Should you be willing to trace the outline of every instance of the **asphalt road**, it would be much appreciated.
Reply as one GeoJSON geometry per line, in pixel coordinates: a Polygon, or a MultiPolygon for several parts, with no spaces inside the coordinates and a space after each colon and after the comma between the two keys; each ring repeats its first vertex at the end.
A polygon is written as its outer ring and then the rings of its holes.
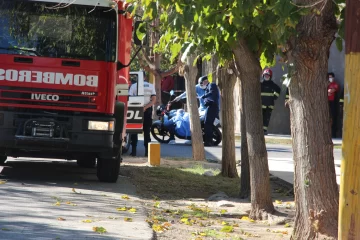
{"type": "MultiPolygon", "coordinates": [[[[290,183],[293,183],[294,166],[292,156],[292,149],[291,145],[281,144],[267,144],[268,157],[269,169],[271,174],[276,176],[290,183]]],[[[177,144],[173,145],[163,144],[161,146],[161,157],[186,158],[192,158],[192,147],[184,144],[184,140],[176,140],[177,144]]],[[[221,144],[216,147],[205,147],[206,155],[207,159],[217,160],[221,160],[222,153],[222,149],[221,144]]],[[[341,153],[341,149],[334,149],[334,162],[336,169],[337,180],[339,184],[340,178],[340,171],[341,153]]],[[[143,142],[139,140],[138,147],[138,155],[143,155],[144,153],[143,142]]],[[[242,159],[241,158],[240,149],[240,142],[236,142],[236,155],[238,160],[242,159]]]]}
{"type": "Polygon", "coordinates": [[[129,183],[128,179],[120,176],[118,182],[113,184],[98,182],[94,169],[84,169],[77,166],[75,162],[68,162],[64,161],[32,159],[30,163],[27,159],[20,159],[14,160],[10,158],[4,167],[0,167],[0,240],[79,240],[86,239],[117,240],[122,239],[137,240],[147,240],[152,238],[152,231],[145,221],[146,214],[139,202],[135,201],[135,187],[129,183]],[[126,211],[117,211],[117,208],[126,207],[135,207],[138,212],[134,213],[126,211]],[[93,231],[93,227],[104,227],[108,233],[100,234],[93,231]],[[124,222],[125,217],[132,218],[133,222],[124,222]],[[130,196],[129,200],[121,199],[124,194],[130,196]],[[87,220],[91,220],[91,223],[83,223],[87,220]]]}

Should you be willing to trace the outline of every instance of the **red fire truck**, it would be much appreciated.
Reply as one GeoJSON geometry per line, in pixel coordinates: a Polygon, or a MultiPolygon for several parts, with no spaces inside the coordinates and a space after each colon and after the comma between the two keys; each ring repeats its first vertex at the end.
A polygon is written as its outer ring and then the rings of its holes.
{"type": "MultiPolygon", "coordinates": [[[[97,159],[97,176],[100,181],[109,182],[116,182],[119,174],[121,155],[122,136],[125,131],[128,96],[131,43],[134,29],[132,17],[125,11],[125,3],[121,1],[98,0],[0,0],[0,163],[4,163],[8,156],[17,157],[34,157],[76,160],[80,166],[88,167],[95,166],[97,159]]],[[[140,24],[134,24],[135,28],[140,24]]]]}

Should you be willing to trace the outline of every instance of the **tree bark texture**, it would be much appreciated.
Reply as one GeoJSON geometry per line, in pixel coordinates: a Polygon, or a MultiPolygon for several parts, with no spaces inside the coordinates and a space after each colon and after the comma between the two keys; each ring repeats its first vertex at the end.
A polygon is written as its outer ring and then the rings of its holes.
{"type": "Polygon", "coordinates": [[[186,58],[188,59],[184,68],[184,72],[185,84],[187,95],[187,103],[188,109],[190,116],[190,123],[191,131],[192,147],[193,159],[197,161],[201,161],[205,160],[205,152],[204,148],[203,137],[198,109],[197,100],[196,90],[195,85],[197,73],[197,67],[192,65],[195,59],[195,55],[191,55],[186,58]]]}
{"type": "Polygon", "coordinates": [[[268,214],[274,213],[274,208],[271,196],[271,193],[269,177],[269,170],[262,121],[260,79],[261,68],[259,62],[255,56],[249,49],[245,40],[239,39],[238,44],[232,48],[235,58],[236,66],[239,72],[244,90],[244,94],[243,96],[245,108],[246,133],[248,148],[250,168],[251,202],[251,206],[250,217],[253,219],[263,220],[268,218],[268,214]]]}
{"type": "Polygon", "coordinates": [[[245,108],[244,103],[244,89],[242,85],[240,81],[242,80],[238,81],[240,86],[239,88],[241,93],[240,94],[240,112],[241,118],[240,116],[241,136],[241,172],[240,179],[241,177],[240,184],[240,198],[243,199],[248,198],[250,194],[250,175],[249,158],[247,141],[246,134],[245,108]]]}
{"type": "MultiPolygon", "coordinates": [[[[296,209],[295,224],[292,239],[337,239],[338,213],[338,188],[336,180],[330,124],[327,89],[328,83],[327,77],[329,50],[337,28],[333,8],[333,1],[324,1],[314,6],[322,13],[318,15],[304,16],[297,26],[297,36],[290,39],[287,54],[289,61],[294,64],[294,70],[289,88],[291,97],[289,101],[291,121],[291,131],[293,142],[293,156],[295,167],[295,175],[294,184],[296,209]]],[[[299,0],[294,3],[300,5],[314,5],[315,0],[299,0]]]]}
{"type": "Polygon", "coordinates": [[[219,65],[217,69],[218,81],[218,85],[220,89],[221,93],[221,102],[222,104],[221,113],[223,121],[222,126],[222,133],[224,137],[222,141],[222,163],[221,176],[233,178],[239,177],[236,166],[235,142],[234,119],[234,101],[233,94],[234,88],[236,81],[236,76],[233,74],[228,74],[226,67],[221,69],[219,65]]]}

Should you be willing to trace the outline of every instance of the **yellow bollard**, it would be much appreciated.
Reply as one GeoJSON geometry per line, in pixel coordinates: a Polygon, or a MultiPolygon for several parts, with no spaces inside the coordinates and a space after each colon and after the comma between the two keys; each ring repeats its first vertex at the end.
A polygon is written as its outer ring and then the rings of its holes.
{"type": "Polygon", "coordinates": [[[160,166],[160,152],[161,154],[160,148],[161,150],[160,145],[161,147],[160,143],[148,143],[148,163],[152,166],[160,166]]]}

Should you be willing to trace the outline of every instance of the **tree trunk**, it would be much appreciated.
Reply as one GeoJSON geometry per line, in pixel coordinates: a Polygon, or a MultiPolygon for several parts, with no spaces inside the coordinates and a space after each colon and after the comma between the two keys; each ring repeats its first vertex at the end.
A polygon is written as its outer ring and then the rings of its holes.
{"type": "Polygon", "coordinates": [[[246,129],[246,134],[248,146],[250,169],[251,197],[251,205],[250,218],[254,219],[263,220],[267,219],[269,215],[274,213],[274,207],[272,202],[269,175],[269,170],[262,122],[261,101],[260,81],[259,81],[261,70],[259,62],[253,53],[248,48],[246,43],[243,39],[239,39],[239,43],[232,48],[235,58],[236,66],[239,71],[244,91],[244,97],[246,129]]]}
{"type": "Polygon", "coordinates": [[[184,72],[185,84],[187,95],[187,105],[190,116],[190,120],[191,134],[193,159],[197,161],[201,161],[205,160],[205,152],[204,148],[203,137],[198,109],[197,100],[196,90],[195,85],[195,81],[197,74],[197,67],[192,65],[194,61],[196,56],[192,55],[187,57],[187,61],[184,67],[184,72]]]}
{"type": "Polygon", "coordinates": [[[242,85],[240,80],[239,82],[241,95],[240,93],[240,107],[241,105],[240,111],[241,117],[240,115],[241,137],[241,173],[240,178],[241,176],[240,187],[240,198],[243,199],[248,198],[250,194],[250,176],[249,159],[248,148],[246,134],[245,108],[244,105],[244,89],[242,85]]]}
{"type": "MultiPolygon", "coordinates": [[[[336,239],[338,223],[338,203],[339,194],[336,180],[330,124],[327,90],[328,82],[327,77],[329,50],[337,28],[334,14],[332,1],[326,1],[322,4],[317,5],[322,15],[311,15],[303,17],[297,26],[298,35],[289,41],[289,50],[287,54],[290,61],[293,65],[295,71],[291,78],[291,83],[289,87],[291,97],[290,101],[291,131],[293,142],[293,155],[295,167],[295,175],[294,184],[296,208],[295,224],[292,239],[336,239]]],[[[314,1],[295,1],[295,4],[299,5],[316,3],[314,1]]]]}
{"type": "Polygon", "coordinates": [[[234,100],[233,95],[234,87],[236,82],[236,78],[234,74],[229,75],[226,68],[221,68],[218,65],[217,71],[219,86],[221,93],[221,102],[222,104],[221,113],[223,121],[222,126],[222,133],[224,137],[222,143],[222,167],[221,172],[222,176],[226,177],[235,178],[239,176],[236,167],[235,141],[234,120],[234,100]]]}

